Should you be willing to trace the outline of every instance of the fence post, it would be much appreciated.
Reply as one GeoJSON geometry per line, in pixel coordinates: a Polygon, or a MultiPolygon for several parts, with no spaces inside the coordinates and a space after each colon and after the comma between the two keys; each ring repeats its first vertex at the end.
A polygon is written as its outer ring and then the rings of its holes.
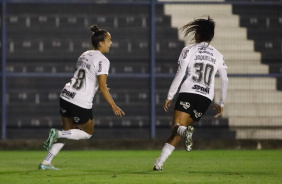
{"type": "Polygon", "coordinates": [[[151,51],[150,55],[151,63],[150,69],[151,68],[151,106],[151,138],[154,139],[156,135],[155,118],[155,104],[156,106],[155,99],[155,7],[156,9],[155,4],[156,6],[155,0],[151,0],[151,51]]]}
{"type": "Polygon", "coordinates": [[[2,137],[1,137],[4,141],[6,138],[6,0],[3,0],[2,3],[2,126],[2,137]]]}

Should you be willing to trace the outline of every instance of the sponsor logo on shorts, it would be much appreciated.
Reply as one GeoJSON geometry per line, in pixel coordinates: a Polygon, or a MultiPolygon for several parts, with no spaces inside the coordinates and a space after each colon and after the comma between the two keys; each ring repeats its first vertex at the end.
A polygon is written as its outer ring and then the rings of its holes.
{"type": "Polygon", "coordinates": [[[79,117],[75,117],[73,118],[76,123],[81,119],[79,117]]]}
{"type": "Polygon", "coordinates": [[[180,105],[182,105],[184,109],[188,109],[190,107],[190,103],[188,102],[184,102],[180,101],[180,105]]]}
{"type": "Polygon", "coordinates": [[[197,110],[193,110],[194,113],[196,118],[198,118],[202,116],[202,113],[200,112],[195,111],[197,110]]]}

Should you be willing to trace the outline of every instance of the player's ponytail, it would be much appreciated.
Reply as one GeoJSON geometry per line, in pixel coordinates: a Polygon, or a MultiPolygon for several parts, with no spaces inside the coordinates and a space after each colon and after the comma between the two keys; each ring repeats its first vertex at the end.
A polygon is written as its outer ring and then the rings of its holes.
{"type": "Polygon", "coordinates": [[[102,29],[99,29],[97,25],[92,25],[90,28],[91,31],[93,32],[91,37],[91,41],[92,45],[94,48],[94,49],[98,49],[99,47],[99,42],[103,42],[105,40],[107,31],[102,29]]]}
{"type": "Polygon", "coordinates": [[[185,38],[187,35],[191,36],[191,34],[194,34],[194,39],[196,43],[199,43],[204,41],[207,42],[211,42],[214,36],[215,22],[208,15],[208,19],[195,19],[194,21],[190,22],[179,29],[184,33],[185,38]]]}
{"type": "Polygon", "coordinates": [[[98,33],[100,30],[97,25],[92,25],[90,28],[94,35],[97,31],[98,33]]]}

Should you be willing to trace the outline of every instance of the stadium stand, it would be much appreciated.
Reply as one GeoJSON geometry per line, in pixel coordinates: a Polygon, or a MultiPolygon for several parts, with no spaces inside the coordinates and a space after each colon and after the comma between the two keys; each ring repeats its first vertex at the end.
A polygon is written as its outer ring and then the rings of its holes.
{"type": "MultiPolygon", "coordinates": [[[[282,29],[282,5],[275,6],[267,5],[268,6],[258,5],[254,6],[250,11],[248,6],[238,5],[233,5],[233,13],[240,15],[241,26],[247,27],[248,31],[248,38],[255,40],[255,49],[262,53],[262,63],[269,65],[269,73],[282,73],[282,66],[281,62],[282,56],[282,33],[281,35],[282,29]]],[[[277,79],[277,89],[281,91],[282,89],[282,81],[281,77],[277,79]]]]}
{"type": "MultiPolygon", "coordinates": [[[[268,74],[271,69],[271,65],[266,65],[273,62],[281,63],[281,50],[277,44],[280,37],[281,27],[278,22],[281,10],[281,6],[254,6],[249,4],[241,5],[236,4],[234,5],[221,5],[209,6],[211,17],[215,19],[217,25],[214,43],[211,43],[223,53],[228,69],[228,74],[268,74]],[[271,20],[275,22],[272,30],[269,26],[271,20]],[[268,41],[272,38],[272,42],[268,41]]],[[[276,78],[254,77],[256,78],[245,77],[235,78],[229,78],[229,90],[227,100],[227,104],[224,110],[224,117],[228,117],[229,125],[232,130],[236,130],[236,139],[279,139],[281,131],[279,120],[281,117],[281,111],[282,93],[276,90],[276,78]]],[[[180,27],[186,23],[186,17],[198,17],[206,14],[205,5],[165,5],[165,13],[172,16],[172,23],[173,27],[180,27]]],[[[218,80],[216,86],[220,85],[218,80]]]]}
{"type": "MultiPolygon", "coordinates": [[[[126,118],[122,119],[113,116],[111,110],[98,93],[95,99],[95,104],[100,107],[94,109],[94,116],[96,120],[96,127],[101,129],[101,138],[108,128],[115,128],[121,130],[116,132],[112,129],[108,130],[114,134],[109,137],[119,136],[120,132],[125,131],[119,138],[130,137],[149,138],[150,118],[150,82],[148,78],[134,78],[134,74],[150,74],[150,7],[146,5],[138,5],[138,9],[133,5],[120,4],[116,5],[102,4],[45,4],[18,4],[8,4],[7,27],[7,65],[6,70],[10,73],[50,73],[55,74],[64,73],[68,76],[47,78],[43,76],[37,77],[12,77],[7,79],[8,134],[9,138],[43,138],[44,134],[32,134],[32,127],[46,132],[51,127],[61,127],[58,111],[58,95],[62,87],[69,79],[75,69],[75,61],[79,55],[90,47],[89,39],[90,35],[89,26],[95,24],[110,31],[113,41],[111,51],[107,56],[111,62],[111,66],[108,85],[110,86],[113,97],[119,105],[127,113],[126,118]],[[110,75],[119,73],[132,74],[132,78],[115,78],[110,75]],[[132,133],[134,129],[142,133],[143,137],[132,133]],[[24,132],[19,134],[19,130],[24,132]]],[[[215,20],[217,24],[215,40],[212,44],[224,54],[229,69],[228,74],[258,74],[281,73],[282,69],[281,62],[281,6],[263,8],[259,7],[251,8],[247,5],[225,5],[209,5],[209,13],[215,20]]],[[[203,119],[196,126],[201,127],[201,133],[195,135],[202,138],[219,138],[258,139],[262,137],[273,139],[279,137],[280,130],[268,132],[280,126],[282,94],[277,89],[282,89],[282,83],[281,79],[258,77],[254,78],[246,77],[230,77],[229,88],[227,103],[223,117],[217,120],[212,118],[213,112],[211,107],[203,119]]],[[[207,14],[206,5],[178,5],[169,4],[156,6],[156,62],[155,73],[175,75],[177,58],[186,41],[182,37],[178,37],[177,29],[187,23],[190,19],[207,14]]],[[[172,111],[167,114],[161,110],[162,103],[165,97],[172,78],[156,78],[156,122],[158,138],[165,137],[171,123],[172,111]]],[[[220,84],[217,80],[216,89],[218,94],[220,84]]]]}
{"type": "MultiPolygon", "coordinates": [[[[9,138],[33,138],[37,137],[42,138],[43,134],[30,133],[32,128],[46,132],[51,127],[61,127],[58,111],[58,95],[63,86],[69,79],[75,69],[75,61],[82,52],[90,48],[89,40],[90,36],[89,26],[95,24],[110,31],[113,42],[111,51],[107,56],[111,62],[111,66],[108,84],[111,89],[111,93],[116,102],[127,114],[125,118],[121,119],[113,116],[110,108],[98,93],[95,99],[94,113],[96,128],[102,129],[100,135],[109,128],[122,129],[114,134],[118,137],[125,130],[130,137],[140,137],[140,135],[134,135],[134,129],[142,132],[143,138],[149,138],[150,120],[150,80],[146,78],[134,78],[134,74],[150,74],[150,6],[140,5],[136,8],[131,5],[112,5],[96,4],[92,6],[80,4],[48,4],[44,6],[35,3],[31,6],[24,4],[9,4],[7,20],[7,71],[11,73],[37,73],[39,77],[12,77],[7,80],[8,134],[9,138]],[[120,73],[132,74],[133,78],[111,78],[111,74],[118,74],[120,73]],[[39,75],[49,73],[55,74],[65,72],[67,76],[50,78],[39,75]],[[23,134],[17,134],[20,129],[23,134]],[[103,9],[107,9],[106,13],[103,9]]],[[[157,61],[155,69],[156,73],[175,74],[176,68],[176,62],[180,52],[184,45],[183,41],[178,40],[177,29],[171,27],[171,17],[164,14],[164,8],[159,4],[156,8],[156,57],[157,61]]],[[[160,132],[167,132],[170,127],[172,116],[163,112],[161,107],[171,81],[159,77],[156,82],[157,118],[156,116],[157,137],[167,136],[160,132]]],[[[212,112],[196,126],[208,127],[201,137],[217,137],[234,138],[234,133],[229,133],[227,119],[211,122],[212,112]],[[211,133],[213,126],[221,127],[216,134],[211,133]]],[[[124,138],[125,134],[119,137],[124,138]]]]}

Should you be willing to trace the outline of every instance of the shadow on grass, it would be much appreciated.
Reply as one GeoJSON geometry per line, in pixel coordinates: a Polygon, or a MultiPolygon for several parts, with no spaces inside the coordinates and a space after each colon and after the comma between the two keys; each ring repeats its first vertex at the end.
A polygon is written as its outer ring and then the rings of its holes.
{"type": "MultiPolygon", "coordinates": [[[[171,170],[161,171],[153,171],[152,169],[136,171],[118,170],[106,170],[102,169],[96,170],[79,170],[77,174],[74,174],[72,170],[65,169],[59,170],[44,170],[46,171],[40,170],[35,169],[33,170],[11,171],[0,171],[0,175],[12,175],[16,174],[25,175],[39,174],[37,173],[48,174],[45,176],[52,176],[51,174],[56,174],[54,175],[53,176],[58,177],[79,176],[86,175],[86,176],[90,174],[93,175],[108,175],[113,177],[113,178],[119,175],[126,175],[130,174],[135,175],[155,175],[153,174],[162,175],[166,175],[171,172],[171,170]]],[[[188,174],[192,174],[211,175],[242,176],[247,175],[262,175],[267,176],[272,175],[275,173],[273,172],[267,172],[259,171],[261,172],[247,171],[238,172],[234,171],[235,172],[229,171],[182,171],[188,174]]]]}
{"type": "Polygon", "coordinates": [[[226,175],[243,175],[241,176],[246,175],[270,175],[274,173],[272,172],[267,172],[259,171],[261,172],[247,171],[238,172],[234,171],[235,172],[229,171],[188,171],[188,173],[192,174],[196,174],[213,175],[217,174],[226,175]]]}
{"type": "Polygon", "coordinates": [[[160,171],[153,171],[153,169],[147,170],[133,171],[131,171],[127,170],[129,171],[121,170],[123,171],[113,170],[85,170],[83,171],[89,172],[89,173],[98,175],[101,174],[114,174],[112,173],[120,175],[125,174],[137,174],[135,175],[141,174],[139,175],[148,174],[167,174],[166,172],[160,171]]]}

